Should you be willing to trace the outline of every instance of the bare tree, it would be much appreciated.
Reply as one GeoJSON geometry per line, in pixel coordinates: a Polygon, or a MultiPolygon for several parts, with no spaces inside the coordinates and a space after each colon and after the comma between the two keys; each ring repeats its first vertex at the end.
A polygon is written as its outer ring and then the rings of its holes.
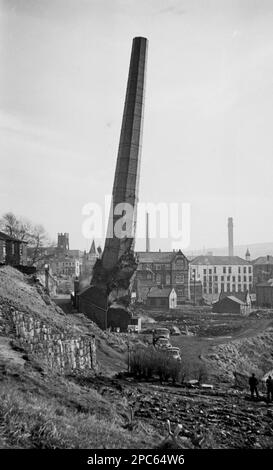
{"type": "Polygon", "coordinates": [[[30,265],[33,265],[44,257],[44,247],[54,245],[50,240],[48,235],[46,231],[42,225],[34,225],[28,220],[24,218],[19,218],[15,216],[12,212],[7,212],[9,213],[4,214],[0,220],[0,227],[2,231],[10,236],[28,243],[28,247],[31,248],[30,253],[30,265]]]}
{"type": "Polygon", "coordinates": [[[49,238],[47,233],[42,225],[36,225],[32,227],[32,228],[28,243],[31,248],[30,264],[33,265],[45,257],[44,250],[45,247],[54,246],[54,244],[49,238]]]}

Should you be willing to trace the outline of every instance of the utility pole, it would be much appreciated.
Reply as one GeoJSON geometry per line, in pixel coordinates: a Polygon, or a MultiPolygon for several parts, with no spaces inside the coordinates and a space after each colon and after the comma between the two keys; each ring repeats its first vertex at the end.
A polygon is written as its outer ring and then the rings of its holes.
{"type": "Polygon", "coordinates": [[[196,304],[196,271],[194,268],[194,307],[196,304]]]}
{"type": "Polygon", "coordinates": [[[108,306],[108,298],[106,299],[105,314],[105,330],[107,330],[108,322],[107,314],[108,306]]]}
{"type": "Polygon", "coordinates": [[[49,265],[47,264],[46,263],[44,267],[45,269],[45,290],[48,295],[49,295],[49,265]]]}
{"type": "Polygon", "coordinates": [[[128,356],[128,373],[130,373],[130,344],[129,339],[129,335],[128,333],[127,340],[128,356]]]}

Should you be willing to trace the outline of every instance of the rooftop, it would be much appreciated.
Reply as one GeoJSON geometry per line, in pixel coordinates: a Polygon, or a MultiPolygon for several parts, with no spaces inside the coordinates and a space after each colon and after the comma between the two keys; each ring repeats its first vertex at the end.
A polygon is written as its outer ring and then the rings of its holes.
{"type": "Polygon", "coordinates": [[[27,243],[27,242],[14,237],[8,235],[3,232],[0,231],[0,239],[5,240],[14,241],[23,243],[27,243]]]}
{"type": "Polygon", "coordinates": [[[251,265],[251,263],[242,258],[238,256],[222,256],[204,255],[200,255],[193,259],[191,262],[192,265],[225,265],[229,266],[234,265],[251,265]]]}
{"type": "Polygon", "coordinates": [[[161,288],[157,287],[153,287],[148,294],[148,297],[151,298],[169,298],[169,296],[172,290],[172,288],[166,288],[168,287],[161,288]]]}
{"type": "Polygon", "coordinates": [[[162,251],[150,252],[143,251],[145,252],[138,252],[136,253],[138,257],[139,263],[171,263],[173,260],[177,255],[181,255],[187,259],[183,253],[179,250],[180,251],[174,251],[166,252],[162,251]]]}
{"type": "Polygon", "coordinates": [[[251,262],[253,263],[251,264],[256,265],[260,265],[273,264],[273,256],[267,255],[268,256],[263,256],[259,257],[251,262]]]}

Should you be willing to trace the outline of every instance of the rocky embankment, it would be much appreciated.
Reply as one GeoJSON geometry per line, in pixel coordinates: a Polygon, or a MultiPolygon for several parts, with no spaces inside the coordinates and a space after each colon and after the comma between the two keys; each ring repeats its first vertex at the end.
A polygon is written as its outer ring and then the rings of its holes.
{"type": "Polygon", "coordinates": [[[246,338],[242,338],[231,341],[225,344],[222,344],[212,347],[210,353],[204,358],[208,368],[214,369],[214,374],[218,375],[218,380],[223,381],[230,381],[234,380],[234,374],[238,373],[247,377],[254,372],[260,380],[269,371],[273,369],[273,324],[271,324],[262,332],[246,338]]]}

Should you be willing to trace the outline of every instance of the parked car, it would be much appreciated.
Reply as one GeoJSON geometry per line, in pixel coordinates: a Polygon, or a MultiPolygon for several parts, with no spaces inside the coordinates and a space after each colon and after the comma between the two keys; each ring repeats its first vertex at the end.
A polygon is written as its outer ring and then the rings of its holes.
{"type": "Polygon", "coordinates": [[[173,335],[181,335],[181,333],[180,329],[176,326],[171,326],[170,330],[170,334],[173,335]]]}
{"type": "Polygon", "coordinates": [[[154,344],[156,348],[160,349],[164,349],[172,347],[171,346],[169,339],[170,338],[163,337],[161,337],[157,339],[154,344]]]}
{"type": "Polygon", "coordinates": [[[161,337],[171,338],[170,337],[170,332],[168,328],[156,328],[153,333],[153,339],[156,340],[161,337]]]}
{"type": "Polygon", "coordinates": [[[167,354],[174,359],[179,360],[181,360],[180,349],[177,347],[171,347],[167,349],[167,354]]]}

